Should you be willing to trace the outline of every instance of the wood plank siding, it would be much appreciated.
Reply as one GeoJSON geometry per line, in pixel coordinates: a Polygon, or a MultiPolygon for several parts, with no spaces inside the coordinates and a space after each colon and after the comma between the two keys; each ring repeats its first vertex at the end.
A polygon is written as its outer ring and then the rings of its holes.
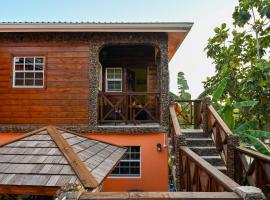
{"type": "Polygon", "coordinates": [[[88,73],[90,54],[88,44],[59,44],[53,43],[17,44],[10,44],[0,45],[0,124],[11,124],[18,125],[22,124],[41,125],[46,125],[50,124],[59,125],[88,125],[88,113],[89,83],[88,73]],[[45,88],[12,88],[13,60],[13,56],[45,56],[45,88]]]}

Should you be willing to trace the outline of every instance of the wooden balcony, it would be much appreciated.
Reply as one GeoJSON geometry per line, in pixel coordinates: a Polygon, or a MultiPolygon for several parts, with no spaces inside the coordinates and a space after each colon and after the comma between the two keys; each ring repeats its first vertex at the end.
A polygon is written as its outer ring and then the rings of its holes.
{"type": "Polygon", "coordinates": [[[124,124],[132,124],[136,125],[144,123],[159,123],[159,94],[151,92],[120,92],[122,93],[114,92],[99,92],[99,124],[111,124],[115,125],[124,124]]]}

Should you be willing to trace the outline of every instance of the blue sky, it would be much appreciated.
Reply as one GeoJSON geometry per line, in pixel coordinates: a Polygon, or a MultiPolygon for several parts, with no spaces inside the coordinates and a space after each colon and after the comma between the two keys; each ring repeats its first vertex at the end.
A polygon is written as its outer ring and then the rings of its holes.
{"type": "Polygon", "coordinates": [[[223,22],[231,22],[231,16],[234,8],[238,0],[0,0],[0,21],[79,21],[112,22],[194,22],[194,25],[190,33],[170,63],[170,70],[171,80],[170,87],[172,91],[177,92],[176,75],[178,71],[182,71],[186,74],[192,95],[194,98],[203,90],[201,82],[205,77],[214,73],[214,67],[206,56],[203,50],[207,43],[207,39],[213,35],[213,28],[219,25],[223,22]]]}

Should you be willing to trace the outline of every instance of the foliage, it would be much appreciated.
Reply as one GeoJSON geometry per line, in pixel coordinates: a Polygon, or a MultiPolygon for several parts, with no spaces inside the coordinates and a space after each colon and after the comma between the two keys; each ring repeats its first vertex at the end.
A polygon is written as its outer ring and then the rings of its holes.
{"type": "Polygon", "coordinates": [[[231,127],[234,125],[232,119],[227,117],[229,113],[232,114],[232,109],[236,108],[240,110],[237,123],[240,124],[253,119],[257,119],[257,125],[259,129],[270,130],[270,63],[269,59],[270,49],[270,0],[239,0],[239,4],[234,10],[233,17],[235,29],[230,30],[225,23],[214,29],[215,35],[208,40],[208,44],[205,49],[208,57],[212,59],[216,69],[215,75],[207,78],[204,84],[205,91],[199,97],[212,95],[216,109],[228,114],[223,116],[227,124],[231,127]]]}
{"type": "Polygon", "coordinates": [[[188,92],[189,88],[187,81],[184,76],[184,73],[183,72],[179,72],[177,78],[177,82],[179,94],[180,99],[185,100],[190,100],[191,98],[191,94],[188,92]]]}

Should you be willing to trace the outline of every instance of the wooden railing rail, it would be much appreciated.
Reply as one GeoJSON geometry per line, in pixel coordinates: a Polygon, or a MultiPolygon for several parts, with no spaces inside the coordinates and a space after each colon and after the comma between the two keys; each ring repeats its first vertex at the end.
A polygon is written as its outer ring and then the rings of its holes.
{"type": "Polygon", "coordinates": [[[175,104],[171,104],[173,105],[170,105],[169,109],[170,115],[170,130],[169,134],[170,133],[169,137],[170,137],[172,141],[173,148],[174,154],[176,151],[176,145],[177,135],[179,135],[180,137],[180,135],[184,136],[181,131],[181,128],[180,128],[178,120],[176,115],[175,108],[175,104]]]}
{"type": "Polygon", "coordinates": [[[179,150],[179,154],[180,160],[179,160],[181,179],[181,187],[184,191],[203,192],[221,192],[226,191],[231,192],[235,190],[240,185],[233,180],[221,172],[213,166],[207,162],[187,147],[183,146],[179,150]]]}
{"type": "Polygon", "coordinates": [[[200,125],[202,121],[201,114],[202,104],[202,100],[198,99],[194,99],[196,100],[176,100],[175,102],[179,103],[181,107],[182,111],[179,117],[181,118],[182,122],[180,125],[185,126],[194,126],[195,130],[196,129],[200,128],[200,125]]]}
{"type": "Polygon", "coordinates": [[[230,135],[234,135],[233,134],[214,108],[210,105],[208,105],[207,108],[207,132],[209,133],[212,138],[216,146],[216,147],[220,154],[225,164],[227,165],[228,157],[228,139],[230,135]]]}
{"type": "Polygon", "coordinates": [[[238,200],[242,199],[236,193],[232,192],[97,192],[93,193],[91,192],[87,192],[83,194],[82,194],[80,198],[78,199],[83,200],[101,200],[99,199],[108,200],[119,199],[119,200],[123,199],[140,200],[138,199],[145,200],[168,200],[172,199],[179,200],[204,200],[208,199],[213,200],[238,200]]]}
{"type": "Polygon", "coordinates": [[[159,94],[151,92],[99,92],[99,123],[130,123],[134,123],[159,122],[159,94]]]}
{"type": "Polygon", "coordinates": [[[257,187],[261,189],[269,200],[270,198],[270,157],[249,149],[241,147],[236,147],[235,150],[235,154],[236,152],[238,162],[236,164],[236,175],[240,176],[239,179],[239,183],[242,185],[248,185],[257,187]]]}

